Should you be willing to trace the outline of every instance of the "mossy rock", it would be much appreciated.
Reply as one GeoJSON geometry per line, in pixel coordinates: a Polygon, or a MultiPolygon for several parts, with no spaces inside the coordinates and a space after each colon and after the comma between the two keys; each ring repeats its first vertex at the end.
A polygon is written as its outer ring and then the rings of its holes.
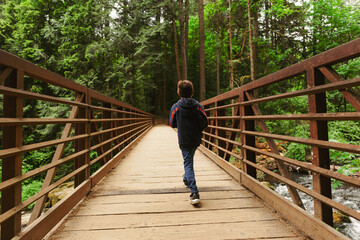
{"type": "Polygon", "coordinates": [[[48,207],[54,206],[57,203],[62,199],[73,192],[74,190],[74,182],[69,182],[62,184],[53,190],[49,192],[48,197],[48,201],[45,206],[48,207]]]}
{"type": "Polygon", "coordinates": [[[270,182],[264,181],[262,182],[260,182],[269,188],[273,190],[275,190],[275,188],[270,182]]]}
{"type": "Polygon", "coordinates": [[[351,221],[349,217],[345,214],[339,211],[335,210],[333,213],[333,221],[334,225],[340,225],[344,223],[350,223],[351,221]]]}

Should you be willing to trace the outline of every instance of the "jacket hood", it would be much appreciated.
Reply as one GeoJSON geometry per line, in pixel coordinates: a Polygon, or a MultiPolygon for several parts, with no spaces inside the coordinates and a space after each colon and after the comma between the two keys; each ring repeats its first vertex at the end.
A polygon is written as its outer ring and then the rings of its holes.
{"type": "Polygon", "coordinates": [[[198,105],[198,101],[192,98],[181,98],[178,103],[179,103],[180,107],[187,109],[189,109],[193,108],[198,105]]]}

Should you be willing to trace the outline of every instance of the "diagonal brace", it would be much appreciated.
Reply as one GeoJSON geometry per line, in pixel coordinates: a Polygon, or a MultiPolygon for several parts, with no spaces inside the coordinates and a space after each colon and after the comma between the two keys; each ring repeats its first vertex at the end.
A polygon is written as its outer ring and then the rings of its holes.
{"type": "MultiPolygon", "coordinates": [[[[34,207],[28,224],[32,223],[34,221],[40,216],[45,204],[46,198],[46,196],[44,196],[39,199],[36,202],[34,207]]],[[[57,169],[58,168],[51,168],[53,169],[49,169],[47,173],[44,181],[42,186],[42,190],[47,187],[50,186],[54,179],[57,169]]],[[[57,161],[62,157],[65,147],[65,143],[61,143],[63,144],[59,144],[56,150],[52,160],[52,163],[57,161]]],[[[73,123],[67,123],[64,128],[61,138],[61,139],[65,139],[66,138],[70,135],[73,123]]],[[[75,119],[77,115],[79,110],[79,106],[73,106],[70,114],[69,119],[75,119]]],[[[78,94],[76,97],[75,102],[79,102],[78,103],[82,102],[83,98],[84,98],[84,94],[78,94]]]]}
{"type": "MultiPolygon", "coordinates": [[[[344,90],[340,90],[341,93],[347,100],[356,110],[356,111],[360,112],[360,96],[359,96],[351,89],[348,89],[344,90]]],[[[345,80],[331,67],[320,67],[319,69],[328,80],[333,83],[339,82],[345,80]]]]}
{"type": "MultiPolygon", "coordinates": [[[[296,188],[293,187],[289,185],[287,185],[288,190],[291,197],[291,198],[295,204],[304,209],[306,209],[305,208],[299,195],[296,189],[296,188]]],[[[276,159],[275,160],[275,161],[277,165],[282,176],[286,177],[287,179],[291,179],[291,177],[284,163],[276,159]]],[[[266,138],[266,140],[272,152],[276,154],[280,155],[279,151],[276,145],[274,140],[271,138],[266,138]]],[[[266,124],[267,123],[263,120],[258,120],[258,122],[261,128],[264,133],[270,133],[269,129],[266,124]]],[[[257,104],[252,104],[251,106],[255,115],[262,115],[260,109],[257,104]]],[[[246,92],[246,94],[249,100],[254,100],[254,97],[252,93],[246,92]]]]}

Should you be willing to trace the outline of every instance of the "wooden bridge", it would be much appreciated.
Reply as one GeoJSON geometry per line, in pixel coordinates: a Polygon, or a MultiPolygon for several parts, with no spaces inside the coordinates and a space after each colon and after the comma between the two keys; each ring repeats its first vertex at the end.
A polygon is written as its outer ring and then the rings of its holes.
{"type": "Polygon", "coordinates": [[[360,38],[267,76],[256,81],[202,102],[209,119],[209,127],[204,131],[203,142],[195,156],[195,171],[201,198],[201,205],[194,207],[188,203],[189,190],[182,185],[182,159],[177,144],[176,132],[166,125],[155,124],[154,116],[145,112],[84,87],[8,53],[0,51],[0,98],[3,107],[0,125],[2,132],[2,147],[0,154],[2,164],[1,199],[1,239],[122,239],[344,239],[348,239],[332,227],[332,212],[336,209],[355,219],[360,220],[360,213],[331,199],[331,178],[359,188],[360,180],[330,170],[329,149],[359,154],[360,148],[356,145],[328,141],[328,121],[359,121],[360,102],[355,88],[360,85],[360,78],[344,79],[334,69],[334,64],[345,63],[360,56],[360,38]],[[262,115],[262,103],[303,96],[308,98],[308,112],[283,115],[262,115]],[[46,101],[47,103],[69,106],[69,118],[27,118],[24,112],[24,101],[46,101]],[[309,138],[301,138],[270,133],[267,122],[284,120],[300,120],[309,124],[309,138]],[[24,130],[28,126],[52,124],[61,126],[62,137],[23,145],[24,130]],[[302,162],[283,156],[278,150],[275,140],[287,141],[311,146],[312,164],[302,162]],[[56,148],[51,162],[29,172],[22,173],[23,154],[48,147],[56,148]],[[75,190],[50,209],[43,211],[47,195],[54,189],[69,181],[75,181],[75,190]],[[326,106],[326,94],[330,91],[338,91],[353,107],[347,112],[328,113],[326,106]],[[261,171],[286,184],[292,201],[285,199],[258,181],[257,176],[261,171]],[[73,95],[73,98],[63,98],[31,92],[33,80],[53,85],[73,95]],[[311,171],[313,178],[313,189],[309,189],[292,180],[288,171],[288,164],[311,171]],[[302,81],[307,83],[304,89],[270,96],[266,95],[266,88],[287,81],[302,81]],[[26,200],[21,199],[23,181],[47,173],[41,190],[26,200]],[[257,158],[267,156],[275,159],[280,174],[270,171],[259,164],[257,158]],[[298,190],[314,198],[314,216],[304,209],[298,190]],[[29,221],[22,226],[22,210],[36,201],[29,221]],[[265,139],[271,151],[266,151],[256,146],[254,137],[265,139]],[[72,166],[73,170],[61,177],[56,177],[57,170],[63,166],[72,166]],[[230,158],[240,164],[236,167],[228,162],[230,158]]]}

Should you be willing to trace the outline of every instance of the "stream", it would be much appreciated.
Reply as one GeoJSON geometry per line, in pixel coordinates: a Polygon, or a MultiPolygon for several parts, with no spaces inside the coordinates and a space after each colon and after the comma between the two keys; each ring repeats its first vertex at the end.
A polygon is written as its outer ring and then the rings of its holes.
{"type": "MultiPolygon", "coordinates": [[[[332,189],[332,194],[333,200],[359,212],[360,212],[360,189],[345,185],[336,189],[332,189]]],[[[360,221],[350,217],[351,223],[344,223],[340,226],[337,226],[338,231],[339,231],[350,238],[354,240],[360,240],[360,221]]],[[[312,176],[306,174],[292,173],[292,179],[298,183],[301,184],[309,189],[312,189],[312,176]]],[[[302,200],[307,211],[314,215],[313,198],[300,191],[299,190],[299,194],[302,200]]],[[[275,188],[275,191],[283,196],[288,199],[291,199],[285,184],[275,182],[271,182],[275,188]]]]}

